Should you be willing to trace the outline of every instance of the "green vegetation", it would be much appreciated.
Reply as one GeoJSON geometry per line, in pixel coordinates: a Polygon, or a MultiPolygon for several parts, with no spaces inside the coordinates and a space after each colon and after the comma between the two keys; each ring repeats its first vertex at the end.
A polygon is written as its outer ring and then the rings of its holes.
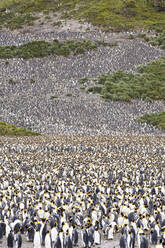
{"type": "Polygon", "coordinates": [[[9,78],[8,83],[10,84],[14,84],[14,80],[11,78],[9,78]]]}
{"type": "Polygon", "coordinates": [[[56,22],[55,23],[54,21],[53,26],[58,26],[58,27],[62,25],[62,22],[60,21],[56,22]]]}
{"type": "Polygon", "coordinates": [[[135,39],[135,36],[132,34],[131,33],[128,37],[128,39],[135,39]]]}
{"type": "Polygon", "coordinates": [[[56,55],[68,56],[71,52],[75,55],[84,53],[87,51],[98,48],[96,47],[98,46],[90,41],[81,41],[77,42],[71,41],[61,42],[61,43],[57,40],[55,40],[51,43],[44,41],[34,41],[24,44],[20,46],[1,46],[0,49],[0,58],[12,58],[17,57],[21,58],[28,59],[35,57],[43,57],[51,55],[57,56],[56,55]]]}
{"type": "Polygon", "coordinates": [[[147,123],[151,125],[155,126],[160,129],[163,130],[165,130],[165,111],[160,112],[162,113],[156,114],[157,113],[146,114],[138,118],[138,121],[142,123],[147,123]]]}
{"type": "Polygon", "coordinates": [[[139,28],[148,28],[154,25],[165,25],[165,20],[163,10],[164,10],[165,2],[164,0],[97,0],[92,0],[88,1],[80,0],[59,0],[61,1],[53,0],[1,0],[0,5],[0,17],[1,25],[4,26],[4,25],[10,28],[17,28],[23,26],[21,25],[32,23],[32,18],[36,18],[36,12],[42,12],[48,16],[50,11],[56,13],[61,13],[61,18],[75,18],[80,20],[84,20],[92,23],[92,24],[101,26],[107,29],[111,29],[117,31],[139,28]],[[7,14],[5,11],[6,7],[8,10],[7,14]],[[16,27],[14,21],[16,17],[16,27]],[[22,19],[24,21],[19,21],[22,19]]]}
{"type": "Polygon", "coordinates": [[[31,78],[30,81],[31,84],[35,83],[35,80],[31,78]]]}
{"type": "Polygon", "coordinates": [[[44,17],[46,18],[44,19],[50,20],[52,18],[48,15],[44,17]]]}
{"type": "Polygon", "coordinates": [[[51,100],[56,99],[59,97],[57,95],[54,95],[50,96],[50,98],[51,100]]]}
{"type": "Polygon", "coordinates": [[[102,90],[102,86],[91,86],[93,87],[89,87],[87,90],[88,94],[90,92],[94,93],[98,93],[101,94],[102,90]]]}
{"type": "Polygon", "coordinates": [[[86,87],[83,85],[81,86],[80,87],[81,90],[85,90],[86,87]]]}
{"type": "Polygon", "coordinates": [[[113,47],[118,45],[118,43],[116,42],[107,42],[98,40],[97,39],[96,44],[100,46],[101,45],[105,47],[110,46],[108,47],[113,47]]]}
{"type": "Polygon", "coordinates": [[[165,49],[165,31],[160,32],[162,33],[156,32],[156,35],[151,37],[145,37],[145,40],[149,42],[151,45],[156,46],[160,46],[160,48],[165,49]]]}
{"type": "Polygon", "coordinates": [[[13,125],[9,124],[4,123],[6,122],[0,121],[0,136],[36,136],[41,134],[34,132],[30,131],[32,130],[28,130],[21,128],[17,128],[13,125]]]}
{"type": "Polygon", "coordinates": [[[5,61],[5,65],[9,65],[9,61],[5,61]]]}
{"type": "Polygon", "coordinates": [[[32,26],[34,22],[38,18],[29,13],[15,14],[12,12],[7,12],[9,13],[4,12],[0,12],[0,24],[2,29],[2,25],[3,26],[12,30],[21,28],[25,25],[32,26]]]}
{"type": "Polygon", "coordinates": [[[104,74],[99,77],[96,81],[96,85],[88,88],[87,92],[97,93],[101,94],[103,98],[108,99],[119,101],[126,101],[130,102],[134,98],[141,99],[148,101],[165,99],[165,58],[161,58],[160,60],[154,61],[147,64],[141,66],[137,68],[137,74],[128,73],[121,71],[119,71],[113,74],[104,74]]]}
{"type": "Polygon", "coordinates": [[[89,77],[85,77],[81,79],[80,78],[80,83],[83,84],[87,83],[89,79],[87,78],[89,77]]]}
{"type": "Polygon", "coordinates": [[[71,97],[72,95],[73,94],[68,92],[66,95],[67,97],[71,97]]]}
{"type": "Polygon", "coordinates": [[[148,0],[149,3],[153,5],[151,6],[155,6],[153,7],[157,8],[157,10],[161,11],[165,10],[165,1],[163,0],[148,0]]]}
{"type": "MultiPolygon", "coordinates": [[[[150,28],[155,31],[153,35],[149,36],[148,36],[144,33],[140,33],[136,36],[134,36],[134,38],[139,37],[139,38],[143,38],[146,41],[153,46],[160,46],[160,48],[165,49],[165,25],[155,25],[150,28]]],[[[131,39],[131,36],[127,37],[131,39]]],[[[132,38],[133,40],[133,37],[132,38]]]]}
{"type": "Polygon", "coordinates": [[[137,37],[142,38],[146,39],[144,38],[146,38],[146,34],[144,33],[139,33],[137,36],[137,37]]]}

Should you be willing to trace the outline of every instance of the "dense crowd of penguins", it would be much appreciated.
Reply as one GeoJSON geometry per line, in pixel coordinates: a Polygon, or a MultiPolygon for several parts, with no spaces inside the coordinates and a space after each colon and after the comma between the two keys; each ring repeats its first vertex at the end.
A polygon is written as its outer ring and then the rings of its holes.
{"type": "MultiPolygon", "coordinates": [[[[165,248],[165,141],[163,137],[151,138],[126,137],[120,138],[115,137],[95,138],[82,138],[70,140],[59,138],[55,138],[42,144],[38,142],[24,143],[21,139],[19,143],[15,143],[11,140],[3,140],[0,144],[0,239],[2,247],[19,248],[24,247],[23,240],[27,240],[35,248],[51,248],[94,247],[103,247],[103,241],[108,240],[108,247],[114,248],[113,240],[116,235],[120,235],[117,248],[147,248],[151,247],[160,248],[165,248]]],[[[38,137],[41,142],[43,138],[38,137]]]]}
{"type": "Polygon", "coordinates": [[[92,42],[102,43],[103,41],[107,42],[108,46],[99,45],[97,49],[86,52],[80,55],[75,56],[71,55],[66,57],[64,56],[24,59],[20,58],[6,59],[0,59],[0,119],[17,127],[30,128],[38,132],[46,134],[67,135],[114,135],[127,134],[131,135],[146,134],[161,135],[165,132],[147,124],[142,124],[137,121],[137,117],[147,113],[159,113],[165,109],[165,101],[156,101],[148,102],[136,99],[131,101],[131,103],[116,101],[106,101],[97,94],[86,94],[87,89],[95,84],[94,80],[103,74],[115,72],[119,70],[134,72],[137,66],[160,58],[165,56],[165,51],[150,45],[140,39],[128,39],[130,33],[116,33],[96,31],[92,32],[68,32],[58,32],[54,26],[52,32],[43,30],[43,25],[38,33],[32,32],[22,33],[18,31],[13,32],[9,32],[0,31],[0,46],[18,46],[35,40],[52,41],[56,39],[63,42],[67,40],[72,40],[76,41],[89,40],[92,42]],[[85,84],[81,85],[81,79],[87,77],[89,80],[85,84]],[[117,46],[110,45],[117,41],[117,46]]]}

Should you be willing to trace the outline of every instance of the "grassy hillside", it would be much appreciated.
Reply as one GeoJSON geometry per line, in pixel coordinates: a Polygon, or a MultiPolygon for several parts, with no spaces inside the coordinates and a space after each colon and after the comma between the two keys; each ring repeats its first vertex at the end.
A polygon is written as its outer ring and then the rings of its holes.
{"type": "Polygon", "coordinates": [[[30,131],[32,130],[28,130],[21,128],[17,128],[13,125],[9,124],[4,123],[6,122],[0,121],[0,136],[36,136],[41,134],[34,132],[30,131]]]}
{"type": "Polygon", "coordinates": [[[131,101],[131,99],[142,99],[147,101],[156,100],[160,100],[165,99],[165,58],[161,58],[160,60],[154,61],[149,63],[145,65],[141,65],[141,66],[137,68],[137,74],[128,73],[121,71],[111,74],[104,74],[99,77],[95,80],[95,86],[89,87],[86,92],[100,93],[104,99],[109,99],[119,101],[131,101]]]}
{"type": "Polygon", "coordinates": [[[107,29],[120,30],[125,30],[135,28],[155,28],[159,27],[163,30],[165,26],[165,17],[164,19],[165,12],[160,12],[154,7],[146,0],[91,0],[89,1],[81,0],[18,0],[1,0],[0,5],[0,19],[1,25],[8,27],[12,29],[20,27],[25,24],[32,25],[36,17],[34,13],[39,12],[43,12],[50,19],[49,10],[55,13],[60,12],[62,18],[75,18],[88,21],[95,25],[99,25],[107,29]],[[6,7],[8,10],[7,14],[5,11],[6,7]]]}
{"type": "Polygon", "coordinates": [[[82,41],[76,42],[72,41],[60,42],[57,40],[55,40],[51,43],[44,41],[34,41],[18,46],[0,46],[0,59],[3,58],[12,58],[17,57],[27,59],[35,57],[43,57],[51,55],[56,56],[60,56],[58,55],[64,56],[68,56],[71,52],[75,55],[82,54],[90,50],[95,49],[97,48],[97,44],[90,41],[82,41]]]}
{"type": "Polygon", "coordinates": [[[160,129],[165,130],[165,111],[160,112],[162,113],[156,114],[157,113],[146,114],[142,116],[139,118],[138,119],[139,122],[143,123],[147,123],[154,126],[158,127],[160,129]]]}

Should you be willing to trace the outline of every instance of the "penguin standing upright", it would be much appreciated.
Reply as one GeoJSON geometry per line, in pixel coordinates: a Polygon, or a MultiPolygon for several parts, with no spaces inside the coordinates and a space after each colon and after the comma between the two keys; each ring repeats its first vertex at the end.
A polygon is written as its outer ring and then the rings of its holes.
{"type": "Polygon", "coordinates": [[[72,241],[69,235],[69,231],[67,230],[65,239],[65,243],[64,247],[67,248],[72,248],[72,241]]]}
{"type": "Polygon", "coordinates": [[[72,238],[72,242],[73,246],[76,246],[78,243],[78,232],[75,226],[76,225],[73,225],[72,238]]]}
{"type": "Polygon", "coordinates": [[[61,242],[61,248],[65,247],[64,246],[64,234],[62,228],[59,233],[59,237],[61,242]]]}
{"type": "Polygon", "coordinates": [[[163,245],[163,240],[161,238],[159,242],[155,247],[156,248],[164,248],[163,245]]]}
{"type": "Polygon", "coordinates": [[[32,242],[33,242],[34,238],[34,232],[35,234],[34,228],[35,227],[31,226],[27,229],[27,236],[29,241],[32,242]]]}
{"type": "Polygon", "coordinates": [[[143,236],[141,236],[140,239],[140,248],[148,248],[149,247],[148,240],[143,236]]]}
{"type": "Polygon", "coordinates": [[[0,225],[1,226],[3,235],[7,234],[6,233],[6,226],[5,222],[1,222],[0,225]]]}
{"type": "Polygon", "coordinates": [[[52,248],[62,248],[60,236],[59,238],[59,235],[58,235],[55,241],[54,247],[52,248]]]}
{"type": "Polygon", "coordinates": [[[51,238],[49,230],[47,230],[45,238],[45,248],[51,248],[51,238]]]}
{"type": "Polygon", "coordinates": [[[9,224],[7,222],[6,227],[6,238],[7,238],[11,230],[11,228],[9,224]]]}
{"type": "Polygon", "coordinates": [[[20,230],[20,226],[21,228],[20,222],[16,222],[16,224],[15,224],[13,229],[14,231],[14,233],[18,233],[20,230]]]}
{"type": "Polygon", "coordinates": [[[41,236],[41,241],[42,245],[45,245],[45,240],[47,229],[47,224],[45,223],[43,223],[43,227],[41,231],[40,230],[41,236]]]}
{"type": "Polygon", "coordinates": [[[69,223],[69,234],[72,241],[72,239],[73,227],[71,223],[69,223]]]}
{"type": "Polygon", "coordinates": [[[130,231],[131,233],[130,246],[130,248],[134,248],[135,246],[135,238],[136,236],[134,228],[132,227],[130,231]]]}
{"type": "MultiPolygon", "coordinates": [[[[8,233],[7,242],[7,247],[9,248],[13,248],[14,246],[14,236],[12,231],[11,229],[9,235],[8,233]]],[[[36,246],[36,248],[37,248],[37,247],[36,246]]]]}
{"type": "Polygon", "coordinates": [[[127,248],[127,244],[124,233],[120,238],[120,248],[127,248]]]}
{"type": "Polygon", "coordinates": [[[97,227],[94,232],[94,242],[96,245],[100,245],[101,243],[101,235],[97,227]]]}
{"type": "Polygon", "coordinates": [[[88,242],[89,242],[88,238],[88,234],[86,229],[85,228],[81,230],[83,231],[81,232],[82,236],[83,247],[88,247],[88,242]]]}
{"type": "Polygon", "coordinates": [[[0,226],[0,244],[2,242],[3,236],[3,230],[1,224],[0,226]]]}
{"type": "Polygon", "coordinates": [[[129,229],[127,236],[127,247],[130,248],[131,248],[131,231],[129,229]]]}
{"type": "Polygon", "coordinates": [[[34,236],[34,243],[33,241],[34,245],[34,248],[41,248],[41,239],[39,230],[36,230],[34,236]]]}
{"type": "Polygon", "coordinates": [[[154,228],[157,232],[158,237],[160,237],[160,230],[159,223],[157,221],[154,228]]]}
{"type": "Polygon", "coordinates": [[[163,248],[165,248],[165,238],[162,243],[163,248]]]}
{"type": "Polygon", "coordinates": [[[58,235],[58,231],[57,230],[55,222],[54,225],[52,227],[50,234],[51,234],[52,246],[54,248],[54,246],[56,239],[58,235]]]}
{"type": "Polygon", "coordinates": [[[90,228],[88,231],[88,247],[92,247],[94,243],[94,234],[92,230],[90,228]]]}
{"type": "Polygon", "coordinates": [[[149,227],[148,229],[148,221],[146,217],[147,216],[143,216],[142,220],[143,230],[148,231],[149,227]]]}
{"type": "Polygon", "coordinates": [[[113,233],[114,229],[113,229],[112,225],[110,225],[107,232],[108,238],[108,240],[113,240],[113,233]]]}
{"type": "Polygon", "coordinates": [[[150,238],[151,242],[153,245],[157,245],[158,240],[158,236],[157,231],[152,229],[150,234],[150,238]]]}
{"type": "Polygon", "coordinates": [[[16,246],[14,247],[18,248],[21,248],[22,246],[22,238],[20,233],[17,233],[16,236],[16,246]]]}

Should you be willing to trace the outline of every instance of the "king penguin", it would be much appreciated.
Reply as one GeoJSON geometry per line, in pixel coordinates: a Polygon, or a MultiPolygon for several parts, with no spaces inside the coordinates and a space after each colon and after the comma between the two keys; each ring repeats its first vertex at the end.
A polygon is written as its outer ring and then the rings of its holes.
{"type": "Polygon", "coordinates": [[[96,245],[100,245],[101,243],[101,235],[97,227],[94,232],[94,242],[96,245]]]}
{"type": "Polygon", "coordinates": [[[12,230],[10,230],[10,232],[7,238],[7,247],[9,248],[13,248],[14,246],[14,236],[12,230]]]}
{"type": "Polygon", "coordinates": [[[157,245],[158,240],[158,236],[157,231],[152,229],[150,234],[150,238],[151,242],[153,245],[157,245]]]}
{"type": "Polygon", "coordinates": [[[88,242],[89,242],[88,238],[88,234],[86,229],[84,227],[84,230],[82,226],[82,237],[83,247],[88,247],[88,242]]]}
{"type": "Polygon", "coordinates": [[[107,232],[108,238],[108,240],[113,240],[113,234],[114,230],[112,225],[110,225],[107,232]]]}
{"type": "Polygon", "coordinates": [[[157,244],[155,248],[164,248],[163,245],[163,240],[161,238],[158,244],[157,244]]]}
{"type": "Polygon", "coordinates": [[[88,231],[88,247],[92,247],[94,243],[94,234],[92,230],[90,228],[88,231]]]}
{"type": "Polygon", "coordinates": [[[69,234],[69,233],[68,229],[66,232],[65,243],[65,248],[72,248],[72,241],[69,234]]]}
{"type": "Polygon", "coordinates": [[[62,248],[60,236],[59,238],[59,235],[58,235],[55,241],[54,247],[52,248],[62,248]]]}
{"type": "Polygon", "coordinates": [[[77,246],[78,242],[78,232],[75,225],[73,225],[72,238],[72,240],[73,246],[77,246]]]}
{"type": "Polygon", "coordinates": [[[41,239],[39,230],[36,230],[34,236],[34,248],[41,248],[41,239]]]}
{"type": "Polygon", "coordinates": [[[21,248],[22,246],[22,238],[20,233],[17,233],[16,236],[16,246],[14,247],[18,248],[21,248]]]}
{"type": "Polygon", "coordinates": [[[0,226],[0,244],[2,242],[3,236],[3,230],[1,224],[0,226]]]}
{"type": "Polygon", "coordinates": [[[30,242],[33,242],[34,238],[34,232],[35,234],[34,228],[35,227],[31,226],[27,229],[27,233],[28,239],[30,242]]]}
{"type": "Polygon", "coordinates": [[[135,238],[136,236],[134,228],[133,227],[130,229],[131,235],[130,244],[130,248],[134,248],[135,246],[135,238]]]}
{"type": "Polygon", "coordinates": [[[127,248],[127,245],[124,233],[120,238],[120,248],[127,248]]]}
{"type": "Polygon", "coordinates": [[[45,248],[51,248],[51,238],[49,230],[46,231],[45,242],[45,248]]]}
{"type": "Polygon", "coordinates": [[[54,223],[53,227],[52,225],[51,233],[52,247],[54,248],[54,246],[58,233],[56,225],[56,223],[54,223]]]}
{"type": "Polygon", "coordinates": [[[140,248],[148,248],[149,247],[148,240],[143,236],[141,236],[140,239],[140,248]]]}

